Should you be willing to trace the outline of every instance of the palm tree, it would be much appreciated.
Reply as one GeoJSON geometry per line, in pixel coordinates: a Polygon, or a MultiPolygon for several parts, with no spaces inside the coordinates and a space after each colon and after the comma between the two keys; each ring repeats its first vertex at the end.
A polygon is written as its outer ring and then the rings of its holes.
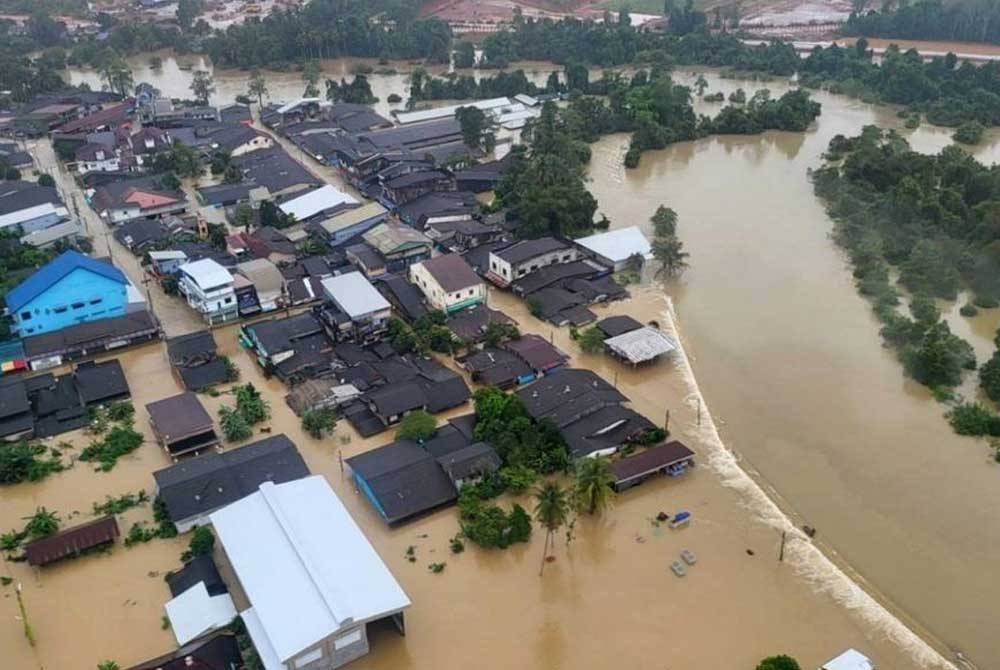
{"type": "Polygon", "coordinates": [[[614,491],[610,486],[616,481],[608,458],[603,456],[597,456],[590,458],[584,458],[577,462],[575,474],[574,498],[578,509],[590,515],[594,515],[607,509],[612,503],[614,496],[614,491]]]}
{"type": "Polygon", "coordinates": [[[118,663],[112,660],[105,660],[97,665],[97,670],[120,670],[120,667],[118,663]]]}
{"type": "Polygon", "coordinates": [[[249,81],[248,91],[249,95],[258,98],[258,106],[262,108],[263,97],[268,95],[269,92],[267,86],[266,80],[263,74],[258,70],[254,70],[249,81]]]}
{"type": "Polygon", "coordinates": [[[25,527],[25,530],[31,538],[39,538],[54,534],[59,530],[60,520],[58,513],[49,510],[43,506],[36,508],[36,512],[30,517],[23,518],[28,522],[25,527]]]}
{"type": "Polygon", "coordinates": [[[654,256],[661,264],[661,270],[665,271],[671,277],[679,275],[688,265],[686,260],[690,255],[684,251],[681,241],[675,236],[670,236],[665,238],[658,238],[654,240],[652,247],[652,252],[654,256]]]}
{"type": "Polygon", "coordinates": [[[536,520],[547,529],[541,565],[539,575],[542,576],[553,534],[566,524],[570,511],[569,497],[566,490],[557,484],[549,482],[545,484],[536,490],[535,494],[536,504],[534,510],[536,520]]]}

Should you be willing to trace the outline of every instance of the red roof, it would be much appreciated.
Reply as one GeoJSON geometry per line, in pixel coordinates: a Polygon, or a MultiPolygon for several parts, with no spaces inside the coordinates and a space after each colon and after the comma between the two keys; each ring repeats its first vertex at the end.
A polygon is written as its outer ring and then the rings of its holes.
{"type": "Polygon", "coordinates": [[[25,545],[25,553],[29,564],[33,566],[41,566],[108,542],[113,542],[119,535],[118,524],[113,516],[106,516],[81,525],[66,529],[52,535],[35,540],[25,545]]]}
{"type": "Polygon", "coordinates": [[[70,133],[97,128],[107,125],[116,126],[130,120],[133,101],[127,99],[126,101],[64,124],[56,129],[61,133],[70,133]]]}
{"type": "Polygon", "coordinates": [[[147,191],[136,189],[131,189],[122,200],[126,202],[139,205],[140,209],[146,209],[159,207],[179,202],[177,198],[153,191],[147,191]]]}

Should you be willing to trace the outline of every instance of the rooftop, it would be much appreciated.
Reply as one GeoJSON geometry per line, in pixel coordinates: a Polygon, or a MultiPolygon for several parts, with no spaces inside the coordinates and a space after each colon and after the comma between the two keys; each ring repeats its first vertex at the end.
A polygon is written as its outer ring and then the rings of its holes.
{"type": "Polygon", "coordinates": [[[680,441],[673,441],[643,450],[611,463],[611,468],[618,483],[626,481],[658,470],[665,467],[693,458],[695,453],[680,441]]]}
{"type": "Polygon", "coordinates": [[[164,442],[171,443],[205,432],[213,430],[212,419],[202,405],[196,394],[192,392],[186,392],[181,394],[147,404],[146,409],[154,426],[154,430],[164,442]]]}
{"type": "Polygon", "coordinates": [[[651,252],[651,246],[649,241],[643,234],[638,226],[627,227],[579,238],[573,241],[578,245],[614,263],[626,262],[632,255],[639,255],[645,259],[651,252]]]}
{"type": "Polygon", "coordinates": [[[567,244],[553,237],[543,237],[535,239],[519,241],[503,249],[491,252],[495,255],[511,264],[518,264],[544,254],[569,248],[567,244]]]}
{"type": "Polygon", "coordinates": [[[359,204],[356,199],[328,184],[319,188],[309,191],[304,194],[286,201],[279,206],[285,214],[294,216],[297,221],[305,221],[321,213],[332,210],[338,207],[355,205],[359,204]]]}
{"type": "Polygon", "coordinates": [[[457,254],[444,254],[419,263],[446,292],[457,292],[482,283],[481,279],[463,258],[457,254]]]}
{"type": "Polygon", "coordinates": [[[658,330],[649,326],[645,326],[607,339],[603,342],[607,348],[617,355],[633,363],[640,363],[655,359],[661,355],[668,354],[676,349],[676,345],[665,335],[658,330]]]}
{"type": "Polygon", "coordinates": [[[252,607],[244,613],[253,621],[247,624],[256,647],[283,662],[342,629],[396,613],[411,605],[407,596],[324,478],[315,476],[281,484],[264,483],[259,491],[212,514],[211,522],[252,607]]]}
{"type": "Polygon", "coordinates": [[[41,566],[69,556],[75,555],[90,548],[109,542],[113,542],[119,535],[118,525],[114,517],[109,515],[58,532],[52,535],[40,538],[26,544],[24,548],[28,563],[33,566],[41,566]]]}
{"type": "Polygon", "coordinates": [[[401,252],[414,247],[424,246],[430,248],[433,242],[425,235],[419,231],[406,225],[387,221],[379,224],[367,232],[363,236],[364,241],[384,255],[401,252]]]}
{"type": "Polygon", "coordinates": [[[77,269],[83,269],[123,284],[127,281],[122,271],[112,265],[98,261],[73,250],[68,250],[47,264],[43,266],[16,287],[10,290],[6,297],[6,302],[9,309],[15,312],[52,286],[77,269]]]}
{"type": "Polygon", "coordinates": [[[178,268],[180,272],[190,277],[204,292],[233,284],[233,278],[229,271],[212,258],[206,258],[192,262],[186,263],[178,268]]]}
{"type": "Polygon", "coordinates": [[[322,284],[324,291],[331,300],[352,319],[370,314],[374,312],[390,309],[390,305],[385,299],[360,272],[352,272],[327,278],[322,280],[322,284]]]}

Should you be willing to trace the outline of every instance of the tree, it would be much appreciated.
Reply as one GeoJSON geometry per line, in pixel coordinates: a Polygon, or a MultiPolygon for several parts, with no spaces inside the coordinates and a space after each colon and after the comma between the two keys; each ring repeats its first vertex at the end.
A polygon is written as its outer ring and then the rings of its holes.
{"type": "Polygon", "coordinates": [[[336,410],[330,408],[310,409],[302,415],[302,427],[308,434],[317,439],[321,439],[325,433],[331,432],[336,423],[337,417],[336,410]]]}
{"type": "Polygon", "coordinates": [[[236,208],[233,223],[235,227],[242,228],[245,232],[249,234],[254,223],[255,217],[255,213],[251,206],[245,203],[240,203],[236,208]]]}
{"type": "Polygon", "coordinates": [[[56,184],[54,178],[50,175],[45,173],[41,173],[38,177],[38,181],[37,182],[39,186],[48,187],[54,188],[56,184]]]}
{"type": "Polygon", "coordinates": [[[568,522],[570,511],[569,497],[566,491],[558,483],[548,482],[535,491],[535,507],[534,511],[535,519],[547,530],[539,576],[543,574],[544,566],[547,560],[549,548],[553,535],[568,522]]]}
{"type": "Polygon", "coordinates": [[[60,519],[58,513],[50,511],[43,506],[37,508],[34,514],[30,517],[25,517],[25,521],[29,522],[25,525],[24,530],[28,537],[34,539],[48,536],[58,532],[60,525],[60,519]]]}
{"type": "Polygon", "coordinates": [[[707,89],[709,85],[706,79],[703,74],[699,73],[696,79],[694,86],[696,90],[699,97],[703,96],[705,89],[707,89]]]}
{"type": "Polygon", "coordinates": [[[236,409],[250,425],[260,423],[267,420],[270,416],[270,410],[268,402],[264,399],[252,383],[249,383],[236,387],[235,391],[236,397],[236,409]]]}
{"type": "Polygon", "coordinates": [[[676,213],[673,209],[660,205],[650,219],[653,224],[655,237],[667,237],[676,235],[676,226],[678,218],[676,213]]]}
{"type": "Polygon", "coordinates": [[[688,265],[686,260],[689,256],[688,252],[684,252],[682,242],[675,236],[671,236],[664,238],[655,238],[652,247],[652,251],[654,258],[661,263],[661,268],[668,276],[673,277],[679,275],[688,265]]]}
{"type": "Polygon", "coordinates": [[[1000,351],[996,351],[988,361],[981,366],[979,373],[980,386],[989,399],[995,402],[1000,402],[1000,351]]]}
{"type": "Polygon", "coordinates": [[[469,106],[458,107],[455,113],[455,117],[459,120],[462,132],[464,142],[469,148],[476,149],[480,148],[484,134],[488,127],[488,120],[485,113],[480,108],[469,106]]]}
{"type": "Polygon", "coordinates": [[[102,54],[100,69],[103,77],[107,84],[109,90],[124,97],[128,96],[133,91],[134,81],[133,74],[127,63],[117,52],[109,48],[102,54]]]}
{"type": "Polygon", "coordinates": [[[318,97],[320,93],[318,85],[321,75],[321,66],[318,60],[313,59],[305,62],[302,66],[302,80],[307,84],[302,97],[311,98],[318,97]]]}
{"type": "Polygon", "coordinates": [[[211,530],[208,526],[199,525],[194,528],[189,543],[189,547],[182,555],[182,561],[186,562],[194,558],[201,556],[207,556],[212,554],[215,543],[215,537],[211,530]]]}
{"type": "Polygon", "coordinates": [[[595,326],[591,326],[581,332],[578,338],[578,342],[582,350],[587,353],[600,353],[603,349],[605,336],[603,332],[595,326]]]}
{"type": "Polygon", "coordinates": [[[952,137],[957,142],[969,145],[976,145],[981,142],[985,133],[986,129],[982,124],[977,121],[967,121],[958,127],[952,137]]]}
{"type": "Polygon", "coordinates": [[[186,32],[190,30],[194,24],[195,20],[201,13],[203,9],[202,0],[178,0],[178,6],[176,12],[177,21],[183,31],[186,32]]]}
{"type": "Polygon", "coordinates": [[[121,670],[120,665],[116,662],[112,660],[104,660],[97,665],[97,670],[121,670]]]}
{"type": "Polygon", "coordinates": [[[575,472],[574,497],[578,511],[583,511],[590,515],[601,513],[609,507],[615,495],[612,486],[616,480],[608,458],[604,456],[596,456],[581,459],[577,462],[575,472]]]}
{"type": "Polygon", "coordinates": [[[194,73],[190,88],[199,104],[208,105],[212,95],[216,90],[212,76],[206,71],[202,70],[198,70],[194,73]]]}
{"type": "Polygon", "coordinates": [[[765,658],[756,666],[756,670],[801,670],[799,663],[792,657],[785,655],[777,655],[765,658]]]}
{"type": "Polygon", "coordinates": [[[233,442],[247,439],[253,435],[253,430],[250,424],[240,412],[233,408],[224,406],[219,409],[220,426],[227,441],[233,442]]]}
{"type": "Polygon", "coordinates": [[[258,106],[263,107],[263,98],[269,94],[266,79],[261,71],[255,69],[252,73],[249,81],[248,90],[249,97],[255,97],[258,101],[258,106]]]}
{"type": "Polygon", "coordinates": [[[519,338],[521,334],[516,324],[504,321],[492,321],[487,324],[484,335],[483,340],[484,345],[489,348],[497,348],[504,342],[519,338]]]}
{"type": "Polygon", "coordinates": [[[405,415],[399,423],[397,428],[396,435],[396,439],[408,439],[420,442],[427,440],[435,434],[437,423],[435,417],[424,410],[414,410],[405,415]]]}
{"type": "Polygon", "coordinates": [[[465,69],[475,67],[475,47],[471,42],[463,41],[458,43],[453,55],[454,67],[457,69],[465,69]]]}

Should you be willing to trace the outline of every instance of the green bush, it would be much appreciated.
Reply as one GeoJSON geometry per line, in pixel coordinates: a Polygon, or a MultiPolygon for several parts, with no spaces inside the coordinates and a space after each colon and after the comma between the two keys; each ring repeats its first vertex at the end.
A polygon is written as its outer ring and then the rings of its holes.
{"type": "Polygon", "coordinates": [[[423,441],[428,439],[433,436],[436,431],[437,420],[432,415],[423,410],[415,410],[404,416],[398,425],[396,433],[396,439],[409,439],[417,441],[423,441]]]}
{"type": "Polygon", "coordinates": [[[193,530],[188,549],[182,553],[181,558],[182,562],[187,562],[196,557],[210,555],[214,548],[216,538],[208,526],[198,526],[193,530]]]}
{"type": "Polygon", "coordinates": [[[321,439],[323,435],[331,431],[335,426],[337,419],[337,411],[331,408],[312,409],[302,415],[302,427],[308,434],[317,439],[321,439]]]}
{"type": "Polygon", "coordinates": [[[976,145],[981,142],[985,133],[986,129],[982,124],[976,121],[968,121],[959,125],[952,137],[953,140],[960,143],[970,145],[976,145]]]}
{"type": "Polygon", "coordinates": [[[226,440],[231,442],[245,440],[252,436],[253,430],[250,424],[241,412],[236,409],[224,406],[219,409],[220,426],[226,440]]]}
{"type": "Polygon", "coordinates": [[[988,361],[981,366],[979,373],[980,386],[989,399],[995,402],[1000,402],[1000,351],[996,351],[988,361]]]}
{"type": "Polygon", "coordinates": [[[1000,418],[981,403],[964,403],[953,408],[947,415],[950,424],[956,433],[961,435],[978,436],[1000,436],[1000,418]]]}
{"type": "Polygon", "coordinates": [[[799,663],[793,658],[787,655],[776,655],[764,659],[756,666],[756,670],[801,670],[799,663]]]}
{"type": "Polygon", "coordinates": [[[964,317],[973,317],[978,316],[979,310],[973,303],[967,303],[962,305],[959,311],[960,315],[964,317]]]}
{"type": "Polygon", "coordinates": [[[38,481],[53,473],[66,469],[57,455],[45,456],[49,452],[44,445],[21,441],[10,443],[0,443],[0,484],[10,484],[28,481],[38,481]]]}
{"type": "Polygon", "coordinates": [[[520,494],[525,492],[534,484],[538,477],[538,473],[531,468],[524,465],[516,465],[501,468],[499,474],[506,489],[514,494],[520,494]]]}
{"type": "Polygon", "coordinates": [[[106,472],[111,470],[119,458],[136,450],[144,441],[143,436],[128,425],[115,425],[102,440],[93,443],[84,448],[79,455],[80,460],[90,462],[99,462],[98,470],[106,472]]]}

